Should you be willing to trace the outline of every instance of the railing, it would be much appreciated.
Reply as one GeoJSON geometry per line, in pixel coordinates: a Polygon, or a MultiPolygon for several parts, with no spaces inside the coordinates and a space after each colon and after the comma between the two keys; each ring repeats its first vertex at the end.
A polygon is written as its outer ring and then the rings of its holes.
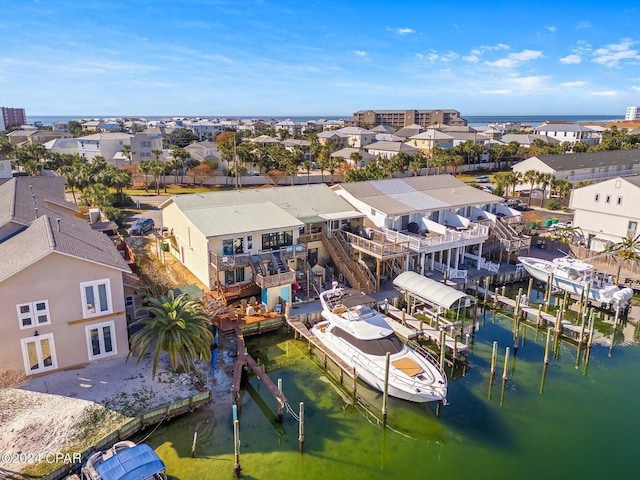
{"type": "Polygon", "coordinates": [[[418,252],[437,247],[454,247],[456,243],[460,243],[472,240],[483,241],[488,238],[489,230],[488,226],[473,223],[469,229],[458,231],[449,229],[447,234],[430,237],[420,237],[409,235],[384,228],[382,230],[389,241],[406,243],[412,251],[418,252]]]}
{"type": "Polygon", "coordinates": [[[351,245],[366,251],[376,254],[381,257],[403,255],[409,253],[410,249],[407,239],[411,237],[405,235],[406,239],[393,240],[386,238],[390,243],[386,242],[382,243],[364,238],[349,232],[344,232],[347,240],[351,245]]]}
{"type": "Polygon", "coordinates": [[[231,254],[225,255],[220,255],[214,252],[210,252],[210,259],[211,265],[215,267],[218,270],[224,270],[236,268],[241,267],[249,266],[251,262],[250,253],[231,254]]]}
{"type": "Polygon", "coordinates": [[[324,236],[325,238],[325,235],[321,232],[317,232],[315,233],[310,233],[300,234],[298,237],[298,241],[301,243],[307,243],[315,241],[321,241],[324,236]]]}
{"type": "Polygon", "coordinates": [[[500,267],[500,263],[497,263],[491,262],[481,257],[479,261],[479,268],[487,270],[491,272],[496,273],[498,272],[500,267]]]}
{"type": "Polygon", "coordinates": [[[292,270],[288,272],[284,272],[273,275],[267,275],[265,276],[258,274],[255,279],[255,283],[261,288],[266,288],[289,284],[293,284],[296,279],[296,272],[292,270]]]}
{"type": "Polygon", "coordinates": [[[306,258],[307,254],[307,249],[306,245],[299,244],[292,246],[280,247],[279,250],[280,258],[284,259],[297,258],[306,258]]]}

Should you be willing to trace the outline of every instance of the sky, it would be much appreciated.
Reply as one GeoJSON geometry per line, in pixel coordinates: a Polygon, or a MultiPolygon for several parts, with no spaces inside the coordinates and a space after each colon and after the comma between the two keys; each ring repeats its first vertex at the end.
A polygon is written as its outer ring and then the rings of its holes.
{"type": "Polygon", "coordinates": [[[464,115],[623,115],[628,105],[640,105],[640,4],[636,1],[557,0],[553,1],[475,1],[279,0],[148,0],[0,0],[0,105],[25,108],[28,117],[38,115],[332,116],[348,116],[360,109],[456,109],[464,115]]]}

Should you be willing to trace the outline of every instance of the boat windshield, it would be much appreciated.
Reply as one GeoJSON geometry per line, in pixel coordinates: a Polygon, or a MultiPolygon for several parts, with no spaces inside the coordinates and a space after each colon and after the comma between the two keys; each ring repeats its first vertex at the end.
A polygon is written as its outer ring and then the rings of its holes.
{"type": "Polygon", "coordinates": [[[368,340],[359,339],[338,327],[334,327],[333,334],[349,343],[364,353],[370,355],[379,356],[383,356],[388,352],[392,355],[401,351],[403,347],[403,345],[399,338],[393,333],[383,338],[368,340]]]}

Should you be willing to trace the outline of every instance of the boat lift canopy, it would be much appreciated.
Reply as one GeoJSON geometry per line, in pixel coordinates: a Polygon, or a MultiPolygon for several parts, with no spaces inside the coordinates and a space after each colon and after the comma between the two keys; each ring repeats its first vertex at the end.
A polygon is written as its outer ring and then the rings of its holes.
{"type": "Polygon", "coordinates": [[[394,286],[401,290],[410,294],[418,298],[426,303],[438,306],[448,310],[457,309],[468,306],[475,302],[475,298],[472,296],[441,283],[411,271],[406,271],[397,276],[393,281],[394,286]]]}
{"type": "Polygon", "coordinates": [[[156,474],[164,471],[166,467],[150,446],[146,444],[140,444],[133,447],[121,451],[96,466],[96,470],[100,475],[102,480],[135,480],[146,479],[156,474]]]}

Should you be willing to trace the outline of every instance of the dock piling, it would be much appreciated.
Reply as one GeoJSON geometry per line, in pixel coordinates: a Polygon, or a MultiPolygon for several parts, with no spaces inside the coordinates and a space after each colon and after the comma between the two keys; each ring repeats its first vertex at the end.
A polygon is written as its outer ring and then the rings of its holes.
{"type": "Polygon", "coordinates": [[[304,402],[300,402],[299,407],[299,439],[298,437],[299,443],[299,447],[301,453],[303,451],[304,437],[304,402]]]}
{"type": "Polygon", "coordinates": [[[385,362],[385,371],[384,384],[382,404],[382,409],[383,423],[386,427],[387,415],[387,410],[388,388],[389,379],[390,357],[390,353],[386,351],[385,362]]]}
{"type": "Polygon", "coordinates": [[[239,420],[235,419],[234,422],[234,473],[236,477],[240,476],[241,467],[240,462],[240,450],[239,427],[239,420]]]}
{"type": "MultiPolygon", "coordinates": [[[[279,424],[283,422],[283,404],[279,399],[278,401],[278,407],[276,420],[279,424]]],[[[278,378],[277,385],[278,391],[280,395],[281,397],[283,393],[283,383],[282,378],[278,378]]]]}
{"type": "Polygon", "coordinates": [[[194,458],[195,458],[195,454],[197,439],[197,431],[194,432],[194,433],[192,445],[191,450],[191,457],[194,458]]]}
{"type": "Polygon", "coordinates": [[[446,349],[445,344],[445,335],[446,335],[445,331],[443,327],[439,327],[440,335],[440,346],[439,344],[440,352],[440,367],[444,369],[445,359],[445,353],[446,349]]]}
{"type": "Polygon", "coordinates": [[[497,355],[498,342],[494,340],[493,345],[492,355],[491,364],[491,376],[492,380],[495,373],[495,369],[496,365],[497,355]]]}

